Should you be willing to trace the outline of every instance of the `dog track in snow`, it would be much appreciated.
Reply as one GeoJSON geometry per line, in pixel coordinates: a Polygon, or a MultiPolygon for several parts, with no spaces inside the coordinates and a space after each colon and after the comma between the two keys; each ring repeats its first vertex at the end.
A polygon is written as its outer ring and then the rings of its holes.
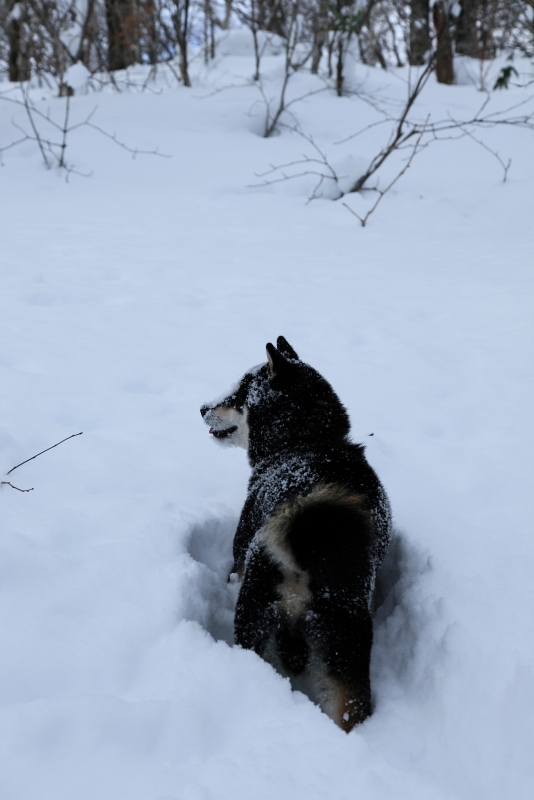
{"type": "Polygon", "coordinates": [[[432,581],[428,581],[432,568],[431,559],[428,553],[398,530],[394,529],[391,543],[377,576],[376,609],[374,620],[374,637],[371,664],[371,682],[374,690],[375,702],[380,703],[380,698],[388,694],[401,692],[407,696],[420,694],[430,688],[436,673],[447,652],[448,629],[443,598],[436,596],[432,588],[432,581]]]}
{"type": "Polygon", "coordinates": [[[237,599],[238,587],[228,583],[228,577],[233,563],[232,544],[238,521],[237,517],[229,517],[221,518],[211,517],[192,525],[187,536],[187,551],[191,559],[190,583],[187,588],[185,618],[199,623],[216,641],[222,640],[231,645],[235,642],[233,630],[235,604],[237,599]]]}

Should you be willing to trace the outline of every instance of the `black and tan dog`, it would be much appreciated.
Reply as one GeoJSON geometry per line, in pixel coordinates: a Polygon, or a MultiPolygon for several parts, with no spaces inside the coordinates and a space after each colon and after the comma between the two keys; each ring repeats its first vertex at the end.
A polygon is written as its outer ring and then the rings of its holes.
{"type": "Polygon", "coordinates": [[[391,525],[390,507],[384,489],[364,456],[364,447],[349,441],[349,416],[328,382],[301,360],[283,337],[278,337],[277,348],[267,343],[268,362],[248,371],[231,394],[222,401],[202,407],[201,413],[215,438],[223,444],[244,446],[252,468],[247,497],[234,540],[235,572],[241,582],[235,617],[235,643],[255,651],[291,680],[293,687],[304,691],[346,732],[371,714],[369,667],[372,638],[371,608],[376,572],[389,544],[391,525]]]}

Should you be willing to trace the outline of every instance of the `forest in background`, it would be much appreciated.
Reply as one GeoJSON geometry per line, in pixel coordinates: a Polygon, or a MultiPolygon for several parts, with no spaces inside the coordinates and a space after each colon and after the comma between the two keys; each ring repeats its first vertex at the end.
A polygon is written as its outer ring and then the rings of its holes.
{"type": "MultiPolygon", "coordinates": [[[[59,82],[61,92],[70,92],[61,79],[68,68],[79,61],[92,73],[107,74],[113,82],[113,73],[136,64],[174,64],[178,79],[190,86],[189,62],[193,54],[208,62],[216,57],[220,32],[239,25],[251,29],[259,65],[263,40],[257,36],[261,30],[286,43],[293,70],[306,66],[313,73],[320,72],[336,82],[337,94],[344,94],[343,73],[345,55],[350,48],[364,64],[386,68],[427,64],[432,53],[439,83],[454,83],[454,56],[468,56],[484,61],[505,53],[513,58],[514,51],[530,57],[534,55],[534,0],[332,0],[176,0],[0,0],[0,78],[22,83],[36,76],[46,81],[50,75],[59,82]]],[[[513,72],[512,65],[504,75],[505,83],[513,72]]]]}

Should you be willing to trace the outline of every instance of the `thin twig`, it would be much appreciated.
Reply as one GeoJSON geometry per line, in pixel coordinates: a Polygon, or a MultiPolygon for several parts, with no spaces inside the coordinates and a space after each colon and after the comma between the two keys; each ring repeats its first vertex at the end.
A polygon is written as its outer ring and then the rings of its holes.
{"type": "Polygon", "coordinates": [[[245,83],[239,84],[230,84],[217,88],[210,92],[204,95],[190,95],[195,99],[199,99],[201,100],[208,99],[228,90],[254,87],[255,85],[254,81],[251,79],[245,83]]]}
{"type": "Polygon", "coordinates": [[[65,116],[64,123],[62,131],[62,139],[60,151],[59,163],[59,167],[66,167],[65,157],[65,153],[67,146],[67,139],[69,131],[68,123],[69,119],[70,105],[70,97],[68,93],[66,97],[65,116]]]}
{"type": "Polygon", "coordinates": [[[93,129],[112,141],[123,149],[132,154],[133,159],[138,155],[152,155],[165,158],[171,158],[170,154],[159,153],[159,149],[153,150],[143,150],[131,148],[127,145],[119,140],[117,138],[115,133],[111,134],[93,123],[86,121],[84,125],[93,129]]]}
{"type": "Polygon", "coordinates": [[[306,134],[298,128],[298,125],[289,126],[279,122],[280,127],[284,127],[300,136],[313,147],[319,157],[310,157],[303,153],[303,158],[277,165],[270,164],[269,170],[255,175],[264,179],[262,183],[250,185],[246,188],[257,188],[311,175],[316,176],[319,180],[308,198],[308,203],[321,196],[318,191],[326,179],[334,182],[339,193],[336,199],[342,197],[343,193],[339,186],[339,180],[348,176],[337,174],[329,162],[327,156],[318,146],[311,135],[306,134]],[[284,169],[318,164],[330,174],[314,169],[305,169],[293,174],[286,174],[284,169]],[[282,177],[265,179],[265,177],[278,172],[282,177]]]}
{"type": "Polygon", "coordinates": [[[82,435],[83,432],[79,432],[81,433],[74,434],[64,439],[52,446],[38,453],[32,457],[20,463],[9,470],[6,474],[7,475],[11,474],[14,470],[23,465],[36,458],[46,452],[56,447],[60,444],[68,440],[77,436],[82,435]]]}
{"type": "MultiPolygon", "coordinates": [[[[23,104],[26,110],[27,115],[34,133],[35,140],[38,145],[44,161],[46,168],[50,170],[50,165],[46,156],[41,138],[32,115],[33,110],[26,92],[21,82],[20,87],[24,100],[23,104]]],[[[4,98],[7,100],[12,100],[8,98],[4,98]]]]}
{"type": "Polygon", "coordinates": [[[503,170],[503,183],[506,183],[508,172],[512,163],[512,159],[510,157],[506,163],[505,163],[498,152],[489,147],[485,142],[478,138],[471,132],[464,127],[460,122],[459,127],[463,134],[479,145],[484,149],[495,157],[499,162],[503,170]]]}
{"type": "Polygon", "coordinates": [[[34,490],[34,488],[33,487],[29,489],[19,489],[21,488],[15,486],[9,482],[5,481],[0,481],[0,485],[7,485],[16,490],[20,492],[29,492],[34,490]]]}

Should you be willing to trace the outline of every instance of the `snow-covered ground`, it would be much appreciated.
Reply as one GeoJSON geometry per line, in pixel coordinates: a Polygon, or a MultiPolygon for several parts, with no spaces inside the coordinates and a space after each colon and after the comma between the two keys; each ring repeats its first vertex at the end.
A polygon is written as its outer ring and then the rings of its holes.
{"type": "MultiPolygon", "coordinates": [[[[131,157],[96,131],[81,127],[68,138],[67,159],[85,177],[46,171],[30,141],[4,154],[1,176],[0,472],[75,432],[81,435],[19,468],[5,480],[34,491],[26,495],[2,486],[0,550],[0,800],[417,800],[531,798],[534,785],[534,547],[531,524],[533,203],[533,134],[517,128],[494,128],[478,135],[512,165],[505,185],[497,159],[469,138],[432,145],[420,153],[363,228],[341,203],[323,199],[306,204],[311,177],[251,190],[257,172],[313,154],[308,142],[290,131],[263,140],[261,96],[248,82],[254,65],[239,41],[208,70],[198,67],[190,91],[161,75],[152,90],[80,94],[71,99],[72,121],[81,120],[98,104],[94,122],[129,145],[172,155],[131,157]],[[390,494],[398,533],[386,581],[391,593],[377,615],[373,667],[375,715],[348,736],[253,653],[232,647],[232,597],[226,584],[232,536],[245,494],[248,469],[244,452],[215,448],[200,418],[199,407],[265,357],[265,344],[281,334],[330,381],[351,413],[354,440],[361,441],[390,494]]],[[[341,146],[335,143],[378,118],[369,102],[324,91],[292,106],[296,119],[348,181],[374,155],[387,129],[375,128],[341,146]]],[[[432,81],[420,102],[420,116],[467,118],[483,99],[474,85],[441,86],[432,81]]],[[[350,77],[374,98],[404,98],[406,71],[385,72],[355,66],[350,77]]],[[[18,136],[10,119],[24,125],[24,113],[0,101],[0,147],[18,136]]],[[[32,92],[38,107],[60,121],[64,102],[46,87],[32,92]]],[[[283,60],[273,55],[264,59],[265,91],[274,95],[283,60]]],[[[527,91],[513,88],[492,96],[493,109],[525,100],[527,91]]],[[[292,97],[320,86],[304,73],[291,83],[292,97]]],[[[374,194],[344,198],[358,214],[370,206],[374,194]]],[[[382,187],[401,169],[399,158],[383,170],[382,187]]]]}

